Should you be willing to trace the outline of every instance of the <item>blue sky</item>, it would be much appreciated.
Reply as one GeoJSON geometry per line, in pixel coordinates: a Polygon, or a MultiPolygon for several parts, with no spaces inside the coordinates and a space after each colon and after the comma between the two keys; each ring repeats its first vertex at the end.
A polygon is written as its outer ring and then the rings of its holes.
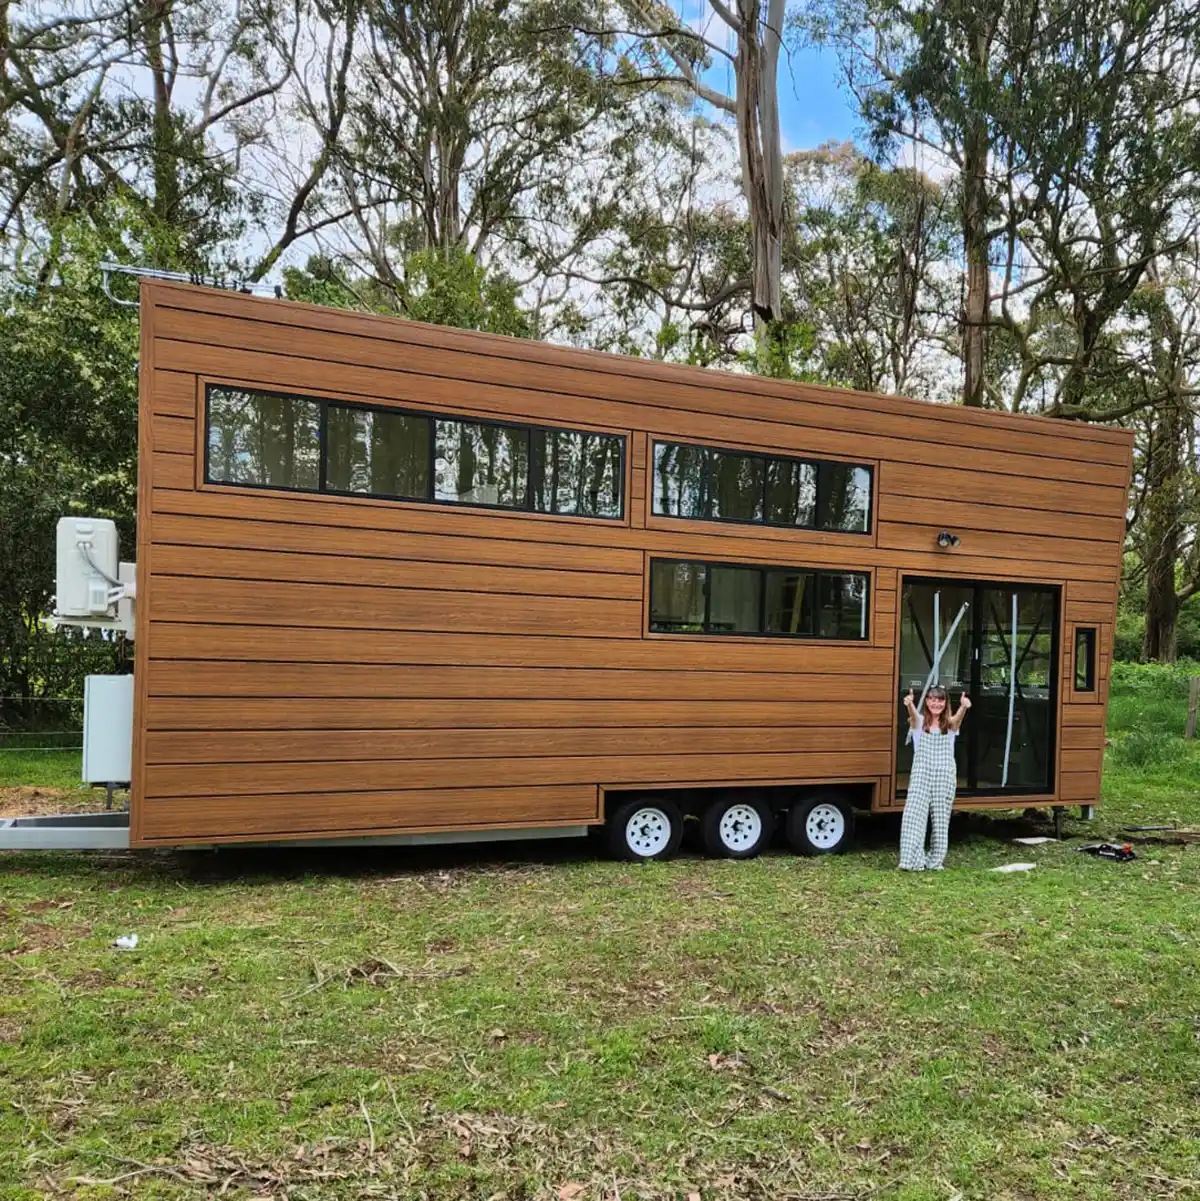
{"type": "Polygon", "coordinates": [[[814,148],[828,141],[853,140],[859,122],[849,95],[840,82],[840,71],[834,53],[813,48],[807,48],[784,57],[780,64],[779,93],[781,124],[785,151],[814,148]]]}

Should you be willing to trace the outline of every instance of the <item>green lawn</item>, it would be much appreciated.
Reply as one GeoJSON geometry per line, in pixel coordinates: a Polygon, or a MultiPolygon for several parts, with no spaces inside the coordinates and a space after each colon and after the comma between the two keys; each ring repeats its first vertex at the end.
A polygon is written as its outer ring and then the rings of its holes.
{"type": "MultiPolygon", "coordinates": [[[[208,1195],[307,1198],[580,1198],[929,1199],[1178,1198],[1200,1193],[1200,972],[1200,847],[1144,846],[1134,864],[1100,862],[1062,845],[1015,848],[1016,820],[956,818],[947,872],[913,877],[894,872],[895,822],[872,823],[854,854],[812,861],[778,854],[747,864],[692,859],[639,867],[603,861],[582,845],[402,852],[107,856],[8,856],[0,864],[0,1198],[190,1198],[208,1195]],[[1030,874],[991,874],[987,868],[1023,858],[1039,864],[1030,874]],[[109,946],[127,931],[140,935],[134,952],[109,946]]],[[[1200,819],[1200,751],[1182,741],[1184,674],[1134,672],[1118,681],[1103,807],[1096,825],[1068,824],[1076,844],[1131,824],[1200,819]]]]}

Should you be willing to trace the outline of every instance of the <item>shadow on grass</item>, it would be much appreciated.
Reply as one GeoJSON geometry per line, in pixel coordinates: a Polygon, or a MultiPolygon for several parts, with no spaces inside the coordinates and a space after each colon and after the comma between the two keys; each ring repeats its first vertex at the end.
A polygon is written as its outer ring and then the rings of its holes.
{"type": "MultiPolygon", "coordinates": [[[[466,874],[549,869],[572,865],[606,864],[626,871],[632,865],[608,860],[600,837],[587,837],[472,843],[416,847],[224,847],[217,850],[155,850],[130,852],[0,853],[0,876],[38,874],[48,877],[95,881],[98,874],[126,886],[176,880],[192,884],[268,884],[314,877],[372,879],[384,876],[427,876],[436,881],[466,874]]],[[[1018,811],[987,813],[968,811],[953,815],[950,838],[952,847],[998,845],[1017,837],[1053,833],[1052,821],[1047,811],[1028,818],[1018,811]]],[[[897,849],[901,818],[899,813],[859,816],[854,844],[844,859],[897,849]]],[[[685,844],[677,859],[685,863],[704,859],[702,852],[685,844]]],[[[767,856],[792,857],[780,833],[767,856]]],[[[1081,836],[1071,822],[1067,827],[1066,838],[1081,836]]]]}

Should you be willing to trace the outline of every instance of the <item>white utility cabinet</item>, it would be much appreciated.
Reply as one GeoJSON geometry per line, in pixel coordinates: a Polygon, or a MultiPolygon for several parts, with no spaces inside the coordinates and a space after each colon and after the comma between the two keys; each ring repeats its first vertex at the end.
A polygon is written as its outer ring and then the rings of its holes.
{"type": "Polygon", "coordinates": [[[127,675],[90,675],[86,677],[84,694],[83,781],[89,784],[130,783],[131,777],[133,722],[134,676],[127,675]]]}

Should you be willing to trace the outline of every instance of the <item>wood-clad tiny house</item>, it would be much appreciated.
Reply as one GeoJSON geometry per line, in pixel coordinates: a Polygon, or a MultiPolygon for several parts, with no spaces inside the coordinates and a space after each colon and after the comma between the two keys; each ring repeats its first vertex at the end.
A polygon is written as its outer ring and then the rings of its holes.
{"type": "Polygon", "coordinates": [[[135,725],[131,840],[137,846],[461,831],[580,830],[632,799],[670,817],[681,807],[704,816],[713,797],[768,798],[765,816],[807,796],[842,797],[878,812],[901,808],[908,764],[900,699],[933,675],[975,701],[959,745],[960,805],[1087,805],[1097,801],[1132,439],[1121,431],[712,372],[158,282],[143,281],[135,725]]]}

